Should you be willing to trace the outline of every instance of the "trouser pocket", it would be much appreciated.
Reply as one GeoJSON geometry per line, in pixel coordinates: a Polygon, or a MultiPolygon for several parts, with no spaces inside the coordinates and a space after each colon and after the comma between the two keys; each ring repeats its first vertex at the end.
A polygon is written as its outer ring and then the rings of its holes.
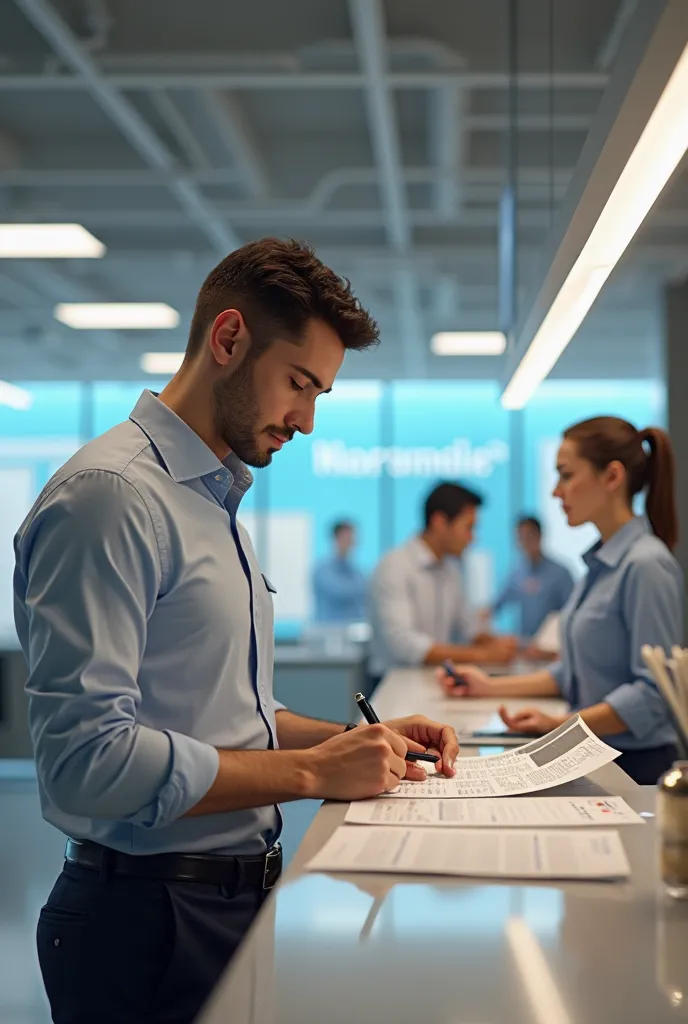
{"type": "Polygon", "coordinates": [[[55,1024],[151,1024],[154,1020],[157,994],[174,954],[175,924],[170,902],[164,883],[154,881],[116,877],[101,880],[96,873],[72,868],[61,876],[39,918],[37,936],[39,961],[55,1024]]]}
{"type": "Polygon", "coordinates": [[[47,905],[41,909],[37,930],[37,948],[40,967],[55,1024],[74,1024],[87,1018],[79,1015],[79,1004],[85,1005],[83,989],[88,980],[84,977],[83,967],[91,940],[90,935],[92,923],[88,916],[65,907],[47,905]]]}

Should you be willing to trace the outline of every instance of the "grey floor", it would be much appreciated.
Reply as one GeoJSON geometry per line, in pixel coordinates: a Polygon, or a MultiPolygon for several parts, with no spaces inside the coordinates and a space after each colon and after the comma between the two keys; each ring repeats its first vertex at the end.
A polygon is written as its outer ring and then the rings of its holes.
{"type": "MultiPolygon", "coordinates": [[[[29,762],[0,761],[0,1024],[50,1024],[50,1014],[42,986],[35,949],[34,936],[36,920],[61,866],[65,838],[41,819],[32,766],[29,762]]],[[[285,806],[282,840],[287,861],[293,854],[318,808],[318,801],[304,801],[285,806]]]]}

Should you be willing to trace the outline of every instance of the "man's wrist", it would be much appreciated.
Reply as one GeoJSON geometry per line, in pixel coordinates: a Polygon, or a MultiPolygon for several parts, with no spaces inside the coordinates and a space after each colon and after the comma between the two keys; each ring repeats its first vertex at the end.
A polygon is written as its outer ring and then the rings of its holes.
{"type": "Polygon", "coordinates": [[[312,752],[317,748],[310,748],[306,750],[287,752],[292,760],[293,777],[295,789],[295,794],[298,799],[306,799],[318,797],[318,786],[317,763],[312,752]]]}

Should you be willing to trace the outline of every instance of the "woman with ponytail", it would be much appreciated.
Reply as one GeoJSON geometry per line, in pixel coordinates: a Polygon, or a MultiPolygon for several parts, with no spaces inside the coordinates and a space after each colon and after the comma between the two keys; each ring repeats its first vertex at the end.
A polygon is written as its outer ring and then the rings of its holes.
{"type": "MultiPolygon", "coordinates": [[[[638,784],[653,784],[677,756],[676,739],[666,705],[642,661],[641,650],[643,644],[658,645],[668,652],[682,641],[684,580],[673,552],[678,536],[674,483],[674,459],[670,438],[661,428],[650,427],[640,431],[623,419],[607,416],[582,421],[565,430],[557,461],[558,481],[553,493],[561,502],[570,527],[593,522],[601,539],[583,556],[589,571],[576,587],[561,617],[561,660],[545,670],[531,674],[491,678],[474,666],[458,666],[466,686],[456,688],[445,674],[439,676],[450,696],[563,696],[594,731],[623,753],[617,762],[638,784]],[[645,516],[634,515],[633,499],[643,491],[645,496],[645,516]]],[[[512,730],[541,735],[566,720],[531,708],[513,714],[501,709],[502,719],[512,730]]]]}

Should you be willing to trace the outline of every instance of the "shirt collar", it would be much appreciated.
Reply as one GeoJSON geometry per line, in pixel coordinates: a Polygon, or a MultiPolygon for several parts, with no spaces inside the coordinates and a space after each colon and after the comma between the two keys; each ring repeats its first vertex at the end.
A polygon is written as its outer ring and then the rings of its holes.
{"type": "Polygon", "coordinates": [[[172,479],[179,483],[211,475],[221,478],[227,490],[235,488],[242,494],[252,485],[253,477],[241,460],[233,452],[222,462],[192,429],[151,391],[145,389],[129,417],[150,439],[172,479]]]}
{"type": "Polygon", "coordinates": [[[616,568],[638,538],[650,533],[650,527],[645,517],[636,516],[622,527],[605,543],[600,540],[582,556],[589,569],[596,562],[602,563],[611,568],[616,568]]]}
{"type": "Polygon", "coordinates": [[[420,536],[416,535],[408,543],[407,547],[417,565],[423,568],[432,568],[442,564],[443,560],[437,558],[420,536]]]}

